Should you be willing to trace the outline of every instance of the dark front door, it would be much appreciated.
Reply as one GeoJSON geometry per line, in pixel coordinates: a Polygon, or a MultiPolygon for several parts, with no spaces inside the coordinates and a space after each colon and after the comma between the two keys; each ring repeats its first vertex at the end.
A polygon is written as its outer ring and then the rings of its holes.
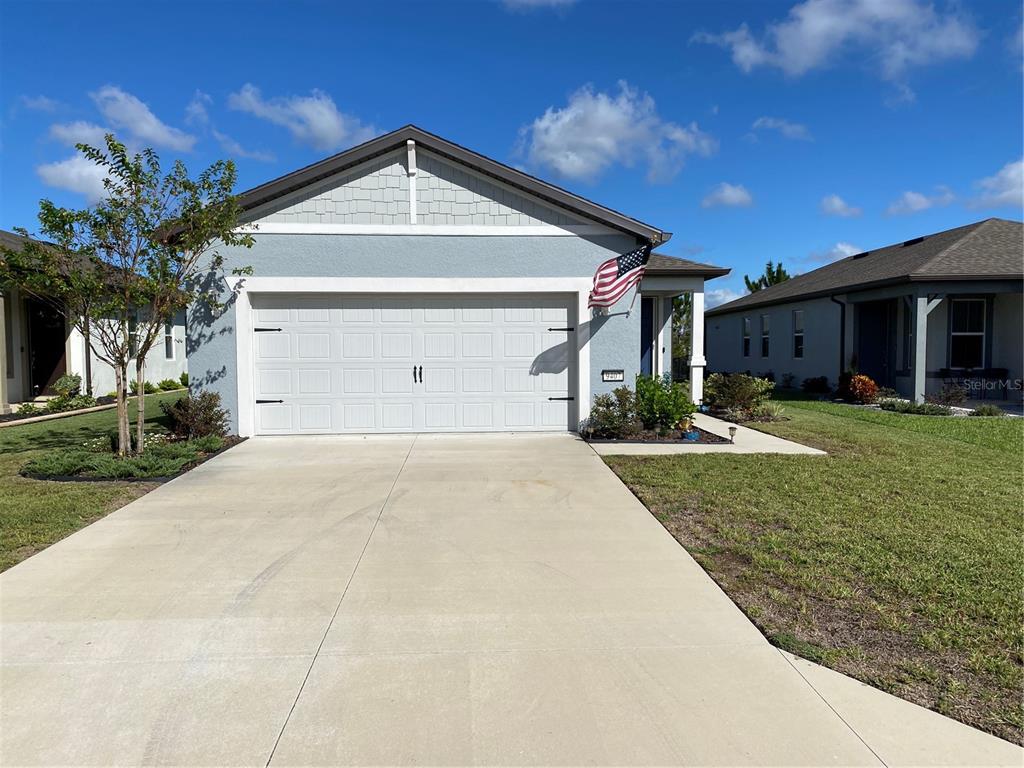
{"type": "Polygon", "coordinates": [[[895,335],[895,302],[890,300],[857,303],[857,371],[870,377],[880,386],[893,387],[896,342],[895,335]]]}
{"type": "Polygon", "coordinates": [[[30,376],[31,391],[32,395],[51,394],[50,386],[66,371],[65,352],[65,322],[63,316],[42,302],[34,300],[27,300],[29,339],[30,376]]]}
{"type": "Polygon", "coordinates": [[[650,377],[654,372],[655,315],[655,298],[641,298],[641,336],[640,340],[641,350],[641,356],[640,373],[650,377]]]}

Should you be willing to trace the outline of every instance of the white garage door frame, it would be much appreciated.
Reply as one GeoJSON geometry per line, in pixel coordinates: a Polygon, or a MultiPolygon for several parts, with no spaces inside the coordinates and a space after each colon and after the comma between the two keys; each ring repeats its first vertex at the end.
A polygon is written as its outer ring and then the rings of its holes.
{"type": "Polygon", "coordinates": [[[589,415],[590,390],[589,311],[587,304],[593,278],[587,277],[510,278],[416,278],[272,277],[234,277],[228,279],[228,285],[234,294],[239,436],[250,437],[255,436],[255,415],[253,329],[251,294],[270,295],[293,294],[353,294],[383,296],[410,294],[572,294],[576,296],[576,386],[575,399],[577,420],[582,421],[589,415]]]}

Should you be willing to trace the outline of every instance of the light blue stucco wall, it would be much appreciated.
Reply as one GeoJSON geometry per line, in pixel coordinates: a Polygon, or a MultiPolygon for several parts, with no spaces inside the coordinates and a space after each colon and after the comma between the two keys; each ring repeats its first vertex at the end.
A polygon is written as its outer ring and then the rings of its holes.
{"type": "MultiPolygon", "coordinates": [[[[626,235],[576,237],[508,236],[418,236],[257,234],[254,248],[222,249],[225,273],[236,267],[251,266],[254,276],[347,277],[591,277],[602,260],[637,247],[637,241],[626,235]]],[[[237,431],[237,369],[234,308],[223,279],[219,277],[225,309],[215,317],[201,305],[193,308],[188,319],[188,348],[190,379],[194,387],[218,392],[231,415],[232,428],[237,431]]],[[[632,382],[639,368],[639,301],[629,318],[624,314],[631,296],[627,295],[606,317],[584,318],[590,324],[590,396],[611,390],[615,385],[600,382],[602,368],[624,369],[626,382],[632,382]]]]}

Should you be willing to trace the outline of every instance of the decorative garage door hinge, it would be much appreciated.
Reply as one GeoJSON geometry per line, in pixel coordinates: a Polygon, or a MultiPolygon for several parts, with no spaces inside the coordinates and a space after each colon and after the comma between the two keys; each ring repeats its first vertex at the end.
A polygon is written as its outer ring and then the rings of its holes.
{"type": "Polygon", "coordinates": [[[565,332],[571,332],[575,331],[575,327],[556,327],[552,328],[548,328],[547,331],[552,332],[556,332],[560,331],[565,332]]]}
{"type": "Polygon", "coordinates": [[[256,399],[256,404],[280,403],[283,403],[283,400],[279,399],[275,400],[271,399],[256,399]]]}
{"type": "Polygon", "coordinates": [[[549,397],[548,400],[551,401],[574,401],[575,397],[570,396],[566,397],[549,397]]]}
{"type": "Polygon", "coordinates": [[[282,328],[266,328],[258,327],[254,328],[254,332],[278,332],[282,331],[282,328]]]}

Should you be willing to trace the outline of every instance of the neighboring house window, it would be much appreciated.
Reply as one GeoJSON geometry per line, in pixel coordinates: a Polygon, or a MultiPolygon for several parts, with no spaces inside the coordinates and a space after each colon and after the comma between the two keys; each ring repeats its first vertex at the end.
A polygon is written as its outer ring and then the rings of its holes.
{"type": "Polygon", "coordinates": [[[748,316],[742,319],[742,349],[744,357],[749,357],[751,352],[751,320],[748,316]]]}
{"type": "Polygon", "coordinates": [[[953,299],[950,303],[950,368],[963,369],[984,368],[986,300],[973,299],[953,299]]]}
{"type": "Polygon", "coordinates": [[[165,359],[170,360],[175,360],[173,326],[170,322],[164,324],[164,337],[165,359]]]}
{"type": "Polygon", "coordinates": [[[794,310],[792,314],[793,318],[793,357],[801,360],[804,356],[804,314],[803,310],[794,310]]]}
{"type": "Polygon", "coordinates": [[[137,316],[134,315],[129,318],[128,324],[129,342],[129,353],[132,358],[136,357],[139,349],[138,338],[139,329],[137,316]]]}
{"type": "Polygon", "coordinates": [[[770,326],[769,315],[762,315],[760,319],[761,331],[761,357],[768,357],[769,355],[770,326]]]}

